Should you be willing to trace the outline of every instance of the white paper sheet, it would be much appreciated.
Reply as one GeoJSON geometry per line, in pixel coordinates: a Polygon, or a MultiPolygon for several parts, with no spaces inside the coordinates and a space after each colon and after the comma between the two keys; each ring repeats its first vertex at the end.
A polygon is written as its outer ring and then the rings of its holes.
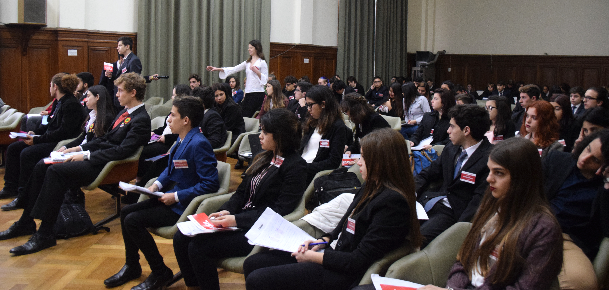
{"type": "Polygon", "coordinates": [[[382,277],[381,277],[377,274],[372,274],[371,277],[374,286],[376,290],[384,290],[381,286],[381,284],[385,285],[389,285],[403,287],[410,287],[414,289],[425,286],[420,284],[397,279],[382,277]]]}
{"type": "Polygon", "coordinates": [[[212,233],[214,233],[220,231],[235,231],[240,230],[236,227],[232,227],[226,228],[219,230],[213,230],[205,229],[199,226],[196,222],[190,220],[188,221],[181,222],[176,224],[181,233],[187,236],[192,237],[199,234],[212,233]]]}
{"type": "Polygon", "coordinates": [[[149,190],[146,188],[131,184],[123,182],[119,182],[119,187],[125,191],[130,192],[134,192],[151,196],[161,197],[165,193],[161,192],[153,192],[149,190]]]}
{"type": "Polygon", "coordinates": [[[413,147],[411,147],[411,151],[422,150],[423,146],[427,145],[431,145],[433,138],[434,137],[430,136],[420,141],[420,142],[417,146],[413,147]]]}
{"type": "Polygon", "coordinates": [[[268,248],[291,252],[296,252],[303,243],[308,240],[316,240],[314,238],[295,225],[286,220],[268,207],[245,235],[248,239],[249,244],[263,246],[268,248]]]}
{"type": "Polygon", "coordinates": [[[416,203],[416,207],[417,217],[419,220],[427,220],[429,219],[427,214],[425,211],[423,206],[417,201],[416,203]]]}

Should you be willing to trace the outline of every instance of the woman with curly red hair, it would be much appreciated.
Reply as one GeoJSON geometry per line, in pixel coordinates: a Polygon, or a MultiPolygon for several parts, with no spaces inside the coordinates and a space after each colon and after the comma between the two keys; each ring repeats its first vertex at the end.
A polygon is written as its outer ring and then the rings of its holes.
{"type": "Polygon", "coordinates": [[[563,151],[563,145],[558,142],[559,136],[559,125],[554,112],[554,108],[548,101],[533,101],[527,108],[520,130],[519,135],[532,141],[540,150],[540,154],[542,158],[546,156],[548,152],[555,150],[563,151]]]}

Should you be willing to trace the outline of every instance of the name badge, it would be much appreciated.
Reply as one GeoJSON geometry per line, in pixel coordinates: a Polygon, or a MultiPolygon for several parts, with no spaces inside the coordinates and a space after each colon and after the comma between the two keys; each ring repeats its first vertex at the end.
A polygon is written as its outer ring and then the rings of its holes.
{"type": "Polygon", "coordinates": [[[558,140],[558,144],[559,143],[564,146],[566,146],[566,143],[564,139],[560,139],[562,140],[558,140]]]}
{"type": "Polygon", "coordinates": [[[284,158],[277,155],[275,158],[275,161],[271,161],[271,164],[279,168],[282,164],[284,160],[284,158]]]}
{"type": "Polygon", "coordinates": [[[497,135],[499,136],[495,136],[493,139],[493,141],[503,141],[504,139],[503,135],[497,135]]]}
{"type": "Polygon", "coordinates": [[[349,217],[348,220],[347,224],[346,231],[352,234],[355,234],[355,227],[356,223],[355,220],[349,217]]]}
{"type": "Polygon", "coordinates": [[[294,96],[290,96],[289,99],[289,100],[293,100],[294,98],[294,96]]]}
{"type": "Polygon", "coordinates": [[[538,149],[538,151],[541,158],[543,151],[543,149],[538,149]]]}
{"type": "Polygon", "coordinates": [[[380,97],[383,97],[383,94],[379,94],[380,97]]]}
{"type": "Polygon", "coordinates": [[[431,135],[433,135],[434,131],[434,130],[432,127],[430,134],[431,135]]]}
{"type": "Polygon", "coordinates": [[[127,68],[123,68],[121,72],[122,73],[126,73],[127,72],[127,68]]]}
{"type": "Polygon", "coordinates": [[[471,184],[475,184],[475,182],[476,174],[468,172],[462,171],[461,173],[460,180],[464,182],[470,183],[471,184]]]}
{"type": "Polygon", "coordinates": [[[188,168],[187,160],[173,160],[174,166],[177,169],[184,169],[188,168]]]}
{"type": "Polygon", "coordinates": [[[320,144],[319,147],[324,148],[328,148],[330,147],[330,143],[329,140],[325,139],[321,139],[323,140],[320,140],[320,144]]]}

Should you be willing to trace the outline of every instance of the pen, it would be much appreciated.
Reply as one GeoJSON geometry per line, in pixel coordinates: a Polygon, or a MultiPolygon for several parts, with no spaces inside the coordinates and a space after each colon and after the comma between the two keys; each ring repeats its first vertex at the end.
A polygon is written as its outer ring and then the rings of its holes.
{"type": "MultiPolygon", "coordinates": [[[[329,242],[319,242],[317,243],[310,243],[309,246],[313,246],[318,245],[326,244],[329,242]]],[[[303,244],[302,246],[304,247],[305,245],[303,244]]]]}

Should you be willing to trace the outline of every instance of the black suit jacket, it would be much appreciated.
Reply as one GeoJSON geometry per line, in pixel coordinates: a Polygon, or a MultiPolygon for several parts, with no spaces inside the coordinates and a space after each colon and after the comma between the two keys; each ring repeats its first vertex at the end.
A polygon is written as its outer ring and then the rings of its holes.
{"type": "MultiPolygon", "coordinates": [[[[323,170],[334,169],[338,168],[340,166],[345,146],[347,143],[347,131],[349,130],[342,119],[337,119],[331,126],[328,131],[323,134],[321,140],[329,140],[329,147],[319,147],[315,158],[312,163],[307,163],[307,173],[308,177],[306,181],[310,182],[317,173],[323,170]]],[[[302,154],[310,139],[314,132],[315,128],[310,128],[308,133],[303,135],[301,142],[299,153],[302,154]]]]}
{"type": "Polygon", "coordinates": [[[142,70],[142,65],[140,60],[132,51],[127,57],[123,59],[123,62],[119,68],[116,62],[113,63],[113,69],[111,78],[105,77],[105,70],[102,71],[102,73],[99,84],[103,85],[107,88],[110,93],[113,93],[114,99],[114,107],[123,109],[116,97],[117,88],[114,84],[114,80],[116,80],[121,74],[126,73],[134,72],[140,74],[142,70]]]}
{"type": "Polygon", "coordinates": [[[382,116],[377,113],[373,113],[369,118],[369,119],[364,121],[361,125],[361,130],[359,125],[355,124],[355,139],[352,145],[349,146],[348,151],[355,154],[360,154],[360,145],[359,140],[369,133],[376,129],[390,127],[388,123],[382,116]]]}
{"type": "Polygon", "coordinates": [[[574,114],[573,114],[576,119],[581,119],[585,112],[585,110],[583,102],[582,102],[576,110],[574,114]]]}
{"type": "Polygon", "coordinates": [[[424,205],[431,199],[438,196],[446,195],[454,213],[454,217],[459,221],[463,221],[470,222],[477,210],[484,193],[488,186],[486,179],[488,175],[489,171],[487,164],[489,154],[492,147],[487,138],[483,138],[482,142],[461,168],[461,172],[465,171],[476,175],[474,184],[469,183],[461,180],[459,175],[453,179],[455,166],[457,158],[461,151],[459,146],[454,145],[450,143],[446,145],[440,157],[436,160],[432,162],[430,166],[422,170],[415,178],[415,184],[419,202],[424,205]],[[443,180],[442,186],[438,192],[426,192],[428,185],[432,182],[442,178],[443,180]]]}
{"type": "Polygon", "coordinates": [[[203,134],[208,140],[213,148],[218,148],[222,146],[226,141],[227,137],[227,129],[222,118],[218,112],[210,109],[204,115],[202,122],[200,123],[200,127],[203,134]]]}
{"type": "Polygon", "coordinates": [[[450,118],[440,118],[438,111],[433,110],[424,114],[422,119],[416,132],[412,135],[410,139],[414,144],[416,146],[423,140],[431,135],[433,136],[432,145],[444,145],[450,143],[449,136],[447,132],[449,125],[450,118]]]}
{"type": "Polygon", "coordinates": [[[79,136],[81,125],[83,124],[85,117],[85,111],[76,97],[72,94],[66,94],[61,98],[53,108],[53,110],[49,116],[47,125],[41,125],[33,131],[37,135],[42,135],[33,138],[34,144],[49,143],[56,143],[62,140],[73,138],[79,136]]]}
{"type": "Polygon", "coordinates": [[[306,181],[306,175],[302,174],[306,169],[306,163],[297,152],[284,156],[284,160],[280,167],[272,166],[258,185],[256,192],[252,199],[253,207],[242,210],[250,197],[250,192],[252,175],[247,174],[236,191],[231,197],[218,211],[226,210],[235,216],[237,227],[244,229],[249,229],[264,211],[268,207],[280,215],[284,216],[292,212],[298,205],[307,186],[306,181]]]}
{"type": "Polygon", "coordinates": [[[236,104],[230,103],[225,102],[223,105],[217,105],[214,107],[212,109],[217,111],[221,116],[228,131],[232,131],[232,138],[231,142],[234,142],[235,140],[240,134],[245,132],[245,124],[244,120],[242,116],[242,111],[240,106],[236,104]]]}
{"type": "MultiPolygon", "coordinates": [[[[83,151],[87,150],[91,151],[90,158],[91,165],[101,165],[111,161],[124,159],[134,154],[139,147],[147,144],[150,139],[151,125],[151,120],[143,105],[132,113],[118,125],[114,128],[110,129],[107,134],[90,142],[81,146],[83,151]]],[[[112,123],[114,123],[127,108],[117,114],[117,116],[112,123]]]]}
{"type": "MultiPolygon", "coordinates": [[[[96,118],[96,121],[92,125],[94,126],[87,128],[87,127],[84,128],[82,133],[74,140],[66,145],[65,146],[66,148],[70,148],[78,146],[86,139],[88,143],[96,138],[94,130],[98,123],[96,118]]],[[[107,114],[104,119],[105,119],[104,125],[103,132],[106,132],[112,127],[114,118],[115,118],[114,114],[107,114]]],[[[85,125],[86,126],[86,122],[85,125]]]]}

